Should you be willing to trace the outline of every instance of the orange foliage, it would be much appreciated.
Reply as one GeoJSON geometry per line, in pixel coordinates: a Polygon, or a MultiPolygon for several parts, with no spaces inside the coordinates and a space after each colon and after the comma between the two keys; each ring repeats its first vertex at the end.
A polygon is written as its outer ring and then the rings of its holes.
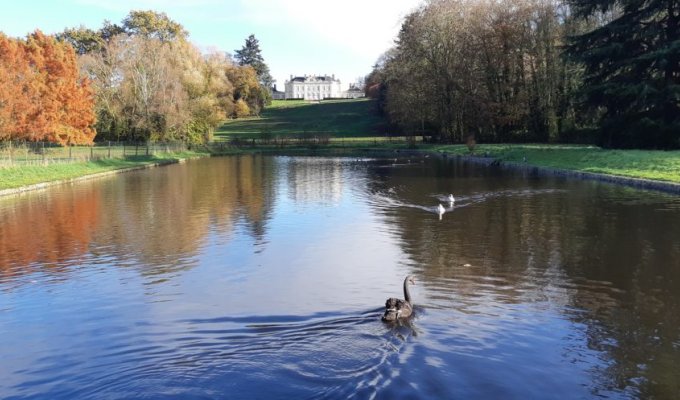
{"type": "Polygon", "coordinates": [[[24,48],[18,41],[11,39],[0,33],[0,140],[15,139],[25,123],[27,116],[26,111],[28,108],[28,98],[25,94],[26,82],[32,80],[32,75],[25,55],[24,48]]]}
{"type": "Polygon", "coordinates": [[[58,41],[37,30],[24,41],[8,38],[0,33],[0,139],[8,139],[38,141],[43,140],[64,144],[91,144],[96,133],[93,127],[95,122],[94,97],[89,81],[80,78],[74,49],[69,45],[58,41]]]}
{"type": "Polygon", "coordinates": [[[84,189],[81,184],[79,190],[65,191],[51,195],[46,199],[41,196],[29,196],[10,212],[0,213],[0,280],[15,275],[32,272],[46,264],[55,269],[62,261],[78,257],[87,252],[100,223],[100,217],[102,212],[101,201],[101,192],[93,186],[84,189]]]}

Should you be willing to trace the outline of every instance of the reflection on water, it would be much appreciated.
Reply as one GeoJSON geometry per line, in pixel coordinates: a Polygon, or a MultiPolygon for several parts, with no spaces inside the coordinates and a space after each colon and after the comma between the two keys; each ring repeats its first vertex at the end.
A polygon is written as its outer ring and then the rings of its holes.
{"type": "Polygon", "coordinates": [[[0,398],[133,398],[137,397],[268,398],[677,398],[680,385],[680,198],[597,183],[535,178],[446,160],[416,159],[382,160],[243,156],[203,160],[0,199],[0,398]],[[379,322],[386,297],[401,296],[401,283],[407,273],[417,276],[415,319],[395,327],[379,322]],[[447,209],[440,221],[436,211],[439,203],[447,209]],[[456,196],[455,205],[447,202],[449,192],[456,196]]]}

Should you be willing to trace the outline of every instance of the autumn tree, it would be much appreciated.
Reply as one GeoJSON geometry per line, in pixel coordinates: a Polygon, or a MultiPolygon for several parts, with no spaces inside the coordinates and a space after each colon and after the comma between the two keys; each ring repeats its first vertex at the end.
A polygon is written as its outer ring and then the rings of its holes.
{"type": "Polygon", "coordinates": [[[0,33],[0,140],[14,139],[18,138],[18,133],[22,131],[27,119],[25,111],[29,108],[28,97],[25,93],[28,83],[34,79],[35,72],[30,69],[25,53],[25,48],[18,40],[12,39],[0,33]]]}
{"type": "Polygon", "coordinates": [[[73,47],[37,31],[23,40],[10,39],[0,34],[0,52],[4,53],[0,60],[0,81],[3,81],[0,90],[0,124],[6,138],[36,141],[45,140],[62,144],[86,144],[91,143],[96,133],[93,127],[95,119],[93,98],[89,80],[80,78],[73,47]]]}
{"type": "Polygon", "coordinates": [[[80,77],[75,53],[72,47],[57,41],[53,37],[45,35],[38,30],[27,38],[26,44],[28,62],[40,71],[39,78],[34,83],[33,88],[36,94],[36,105],[31,111],[30,116],[31,122],[25,133],[29,139],[38,140],[46,140],[63,144],[88,144],[92,142],[96,133],[93,127],[95,120],[93,96],[89,81],[80,77]]]}
{"type": "Polygon", "coordinates": [[[164,13],[150,10],[142,11],[132,10],[123,21],[122,27],[126,33],[132,36],[142,36],[146,38],[154,38],[164,42],[173,41],[179,39],[187,39],[188,33],[181,24],[171,19],[164,13]]]}
{"type": "Polygon", "coordinates": [[[260,111],[265,105],[267,99],[265,89],[259,84],[256,71],[250,66],[241,67],[234,65],[226,68],[226,75],[233,86],[233,96],[238,112],[233,116],[238,117],[249,115],[258,115],[260,111]],[[243,105],[238,103],[243,101],[243,105]],[[243,106],[246,105],[247,109],[243,106]]]}
{"type": "Polygon", "coordinates": [[[181,60],[184,64],[182,81],[188,96],[188,107],[192,117],[187,126],[187,134],[193,142],[210,140],[215,129],[228,118],[232,116],[235,105],[233,99],[233,86],[224,71],[232,64],[225,53],[214,52],[203,55],[195,48],[186,42],[183,47],[181,60]]]}
{"type": "Polygon", "coordinates": [[[269,99],[268,92],[258,79],[257,71],[250,65],[237,66],[225,53],[213,52],[205,55],[187,40],[188,34],[181,25],[164,14],[153,11],[131,11],[120,25],[105,21],[104,26],[96,31],[81,27],[66,30],[57,36],[78,50],[82,74],[92,81],[96,98],[97,128],[102,139],[117,140],[180,140],[194,142],[210,140],[216,127],[226,119],[258,114],[269,99]]]}

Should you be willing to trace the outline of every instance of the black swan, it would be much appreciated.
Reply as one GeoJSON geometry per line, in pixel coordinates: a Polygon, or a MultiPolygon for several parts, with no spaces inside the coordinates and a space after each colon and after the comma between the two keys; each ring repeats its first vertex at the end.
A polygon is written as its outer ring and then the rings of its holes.
{"type": "Polygon", "coordinates": [[[412,276],[407,276],[404,281],[403,287],[404,291],[404,300],[393,298],[387,299],[385,306],[386,308],[381,320],[388,322],[398,321],[398,319],[407,318],[411,316],[413,312],[410,293],[408,287],[408,283],[415,284],[415,278],[412,276]]]}

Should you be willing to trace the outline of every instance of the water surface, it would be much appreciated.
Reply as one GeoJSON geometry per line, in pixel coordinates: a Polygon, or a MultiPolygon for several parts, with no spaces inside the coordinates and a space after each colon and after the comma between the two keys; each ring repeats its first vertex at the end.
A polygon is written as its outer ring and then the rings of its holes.
{"type": "Polygon", "coordinates": [[[131,398],[359,398],[544,399],[579,398],[678,398],[680,383],[680,197],[593,182],[540,178],[458,163],[451,160],[239,156],[202,160],[0,199],[0,398],[18,399],[131,398]],[[379,322],[385,298],[400,295],[405,275],[415,275],[416,316],[410,323],[393,326],[379,322]],[[434,210],[441,202],[449,210],[440,218],[434,210]],[[457,197],[453,207],[444,199],[451,192],[457,197]]]}

